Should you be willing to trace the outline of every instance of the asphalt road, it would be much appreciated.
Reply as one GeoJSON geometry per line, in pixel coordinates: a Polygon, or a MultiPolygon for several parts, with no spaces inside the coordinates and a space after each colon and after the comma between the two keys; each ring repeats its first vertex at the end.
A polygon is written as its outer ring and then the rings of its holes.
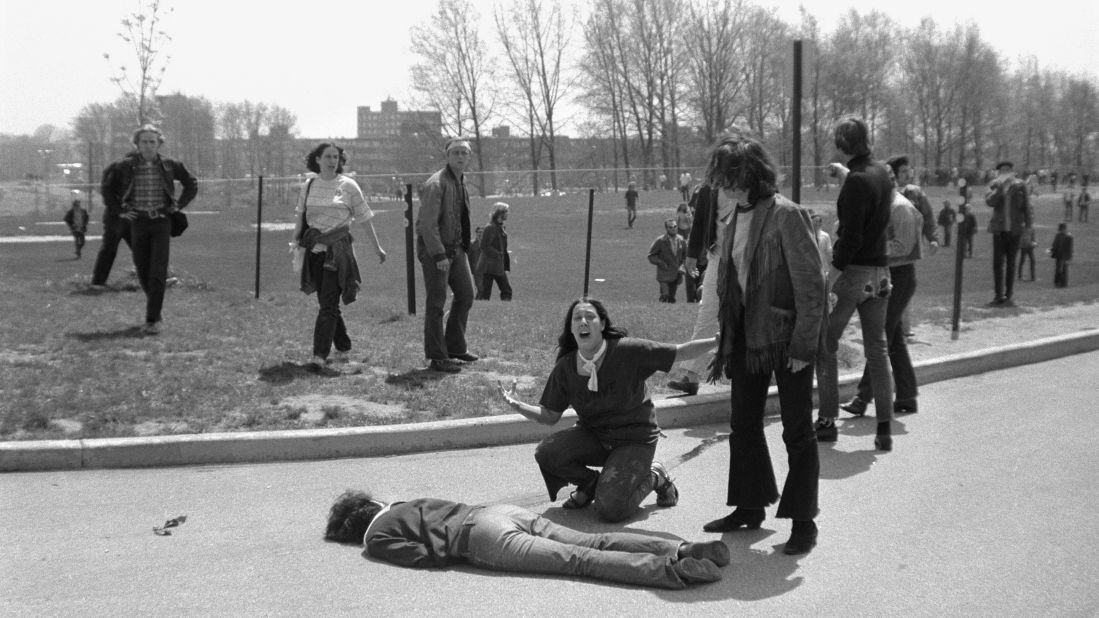
{"type": "MultiPolygon", "coordinates": [[[[410,570],[363,558],[357,548],[322,542],[321,531],[330,500],[346,487],[372,488],[382,498],[442,497],[470,502],[510,502],[543,512],[553,520],[585,530],[610,529],[587,512],[566,512],[547,502],[529,445],[338,461],[130,470],[0,474],[0,616],[348,615],[633,616],[689,612],[694,616],[741,615],[1095,616],[1099,610],[1099,528],[1093,519],[1099,505],[1099,457],[1093,424],[1099,351],[922,387],[920,414],[901,418],[892,454],[872,451],[873,418],[844,420],[838,444],[822,446],[820,544],[807,556],[787,557],[781,553],[790,522],[768,519],[759,531],[725,534],[734,556],[722,582],[681,591],[652,590],[559,578],[483,572],[462,566],[440,571],[410,570]],[[188,518],[168,536],[156,536],[151,529],[180,514],[188,518]]],[[[679,507],[660,510],[649,497],[641,514],[623,526],[629,530],[701,540],[700,524],[729,510],[723,505],[727,465],[726,426],[714,425],[668,430],[657,455],[669,463],[682,495],[679,507]]],[[[767,430],[778,474],[786,474],[778,424],[771,422],[767,430]]]]}

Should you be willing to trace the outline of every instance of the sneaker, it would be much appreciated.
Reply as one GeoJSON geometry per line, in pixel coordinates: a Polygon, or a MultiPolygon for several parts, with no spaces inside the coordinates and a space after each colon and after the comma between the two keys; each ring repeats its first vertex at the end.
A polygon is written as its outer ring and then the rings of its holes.
{"type": "Polygon", "coordinates": [[[334,364],[345,364],[349,362],[350,358],[350,351],[344,351],[336,350],[332,355],[327,362],[334,364]]]}
{"type": "Polygon", "coordinates": [[[833,419],[821,417],[816,422],[814,426],[817,436],[818,442],[836,442],[838,438],[838,430],[833,419]]]}
{"type": "Polygon", "coordinates": [[[840,408],[856,416],[864,416],[869,402],[860,398],[857,395],[848,402],[840,405],[840,408]]]}
{"type": "Polygon", "coordinates": [[[160,326],[160,322],[147,322],[141,327],[141,331],[144,335],[148,335],[153,336],[160,334],[161,330],[160,326]]]}
{"type": "Polygon", "coordinates": [[[442,360],[434,359],[436,360],[431,360],[428,366],[428,370],[437,372],[450,373],[457,373],[461,371],[461,368],[459,364],[449,359],[440,359],[442,360]]]}
{"type": "Polygon", "coordinates": [[[654,490],[657,497],[657,505],[661,507],[673,507],[678,503],[679,493],[677,488],[663,464],[659,462],[654,462],[650,468],[656,477],[657,482],[654,490]]]}
{"type": "Polygon", "coordinates": [[[699,382],[692,382],[685,377],[681,379],[669,381],[666,385],[670,388],[681,391],[687,395],[692,396],[697,394],[699,387],[699,382]]]}

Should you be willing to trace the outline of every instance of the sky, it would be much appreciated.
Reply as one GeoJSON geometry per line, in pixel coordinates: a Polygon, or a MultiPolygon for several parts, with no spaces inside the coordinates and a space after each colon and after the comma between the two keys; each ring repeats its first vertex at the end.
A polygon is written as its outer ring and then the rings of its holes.
{"type": "MultiPolygon", "coordinates": [[[[411,37],[437,6],[438,0],[358,1],[309,5],[301,2],[225,0],[161,0],[174,10],[162,22],[173,39],[165,46],[169,60],[159,92],[203,96],[214,103],[250,101],[281,105],[297,115],[300,136],[317,138],[354,136],[358,105],[378,109],[382,100],[393,97],[404,110],[412,103],[409,68],[414,61],[410,49],[411,37]]],[[[138,9],[139,0],[0,0],[0,133],[28,134],[44,123],[65,127],[86,103],[114,101],[119,88],[109,80],[116,72],[103,54],[132,63],[134,55],[117,36],[121,20],[138,9]]],[[[831,32],[840,16],[854,6],[865,13],[869,6],[886,13],[900,24],[915,27],[923,16],[932,16],[941,28],[971,21],[979,24],[983,38],[1010,63],[1026,56],[1036,56],[1041,66],[1099,78],[1099,3],[1092,0],[1047,0],[1023,10],[1008,10],[1009,3],[968,2],[964,0],[921,0],[865,4],[830,0],[756,0],[756,5],[774,7],[788,23],[797,24],[799,4],[819,19],[823,32],[831,32]]],[[[493,8],[499,0],[473,0],[482,17],[484,35],[494,33],[493,8]]]]}

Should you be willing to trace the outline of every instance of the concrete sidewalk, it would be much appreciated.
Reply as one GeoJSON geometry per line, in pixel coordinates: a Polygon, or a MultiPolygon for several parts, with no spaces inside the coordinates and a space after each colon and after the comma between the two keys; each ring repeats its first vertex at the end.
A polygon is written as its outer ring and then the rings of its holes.
{"type": "MultiPolygon", "coordinates": [[[[1095,616],[1099,610],[1099,530],[1094,521],[1099,502],[1099,456],[1093,435],[1099,351],[929,384],[921,390],[920,412],[895,421],[895,451],[873,450],[874,418],[841,418],[839,442],[820,445],[820,540],[811,554],[791,557],[781,554],[791,523],[773,518],[773,506],[760,529],[719,535],[702,533],[702,523],[730,512],[725,503],[729,453],[726,421],[668,429],[656,449],[682,492],[675,508],[657,508],[649,495],[636,517],[615,526],[597,521],[591,510],[567,511],[548,501],[530,444],[357,459],[139,469],[38,472],[0,475],[0,615],[5,616],[554,616],[700,616],[1095,616]],[[585,531],[623,530],[666,538],[725,541],[733,556],[720,582],[679,591],[636,588],[583,579],[481,571],[467,566],[425,570],[407,569],[362,557],[361,548],[322,542],[325,515],[332,500],[347,487],[370,489],[383,501],[435,497],[473,503],[514,503],[555,521],[585,531]],[[152,528],[183,514],[188,520],[167,536],[154,536],[152,528]]],[[[787,471],[779,421],[773,417],[764,426],[779,483],[787,471]]]]}
{"type": "MultiPolygon", "coordinates": [[[[517,413],[499,416],[436,422],[353,428],[174,435],[160,437],[0,442],[0,472],[97,468],[120,468],[329,459],[352,457],[372,457],[416,452],[472,448],[537,441],[566,425],[547,427],[528,421],[517,413]]],[[[1099,349],[1099,329],[917,362],[915,367],[920,385],[1092,351],[1099,349]]],[[[724,422],[728,419],[728,388],[695,396],[660,399],[655,402],[661,427],[666,429],[724,422]]],[[[840,376],[841,398],[851,397],[859,375],[840,376]]],[[[777,406],[777,394],[773,387],[769,404],[777,406]]],[[[563,421],[569,423],[571,411],[563,421]]]]}

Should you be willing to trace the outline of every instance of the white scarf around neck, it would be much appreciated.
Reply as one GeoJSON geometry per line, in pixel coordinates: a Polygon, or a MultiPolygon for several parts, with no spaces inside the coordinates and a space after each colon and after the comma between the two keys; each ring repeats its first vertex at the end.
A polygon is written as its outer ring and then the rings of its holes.
{"type": "Polygon", "coordinates": [[[591,360],[585,359],[579,350],[577,350],[578,359],[580,360],[584,369],[590,373],[587,385],[589,391],[598,392],[597,364],[605,353],[607,346],[605,338],[591,360]]]}

